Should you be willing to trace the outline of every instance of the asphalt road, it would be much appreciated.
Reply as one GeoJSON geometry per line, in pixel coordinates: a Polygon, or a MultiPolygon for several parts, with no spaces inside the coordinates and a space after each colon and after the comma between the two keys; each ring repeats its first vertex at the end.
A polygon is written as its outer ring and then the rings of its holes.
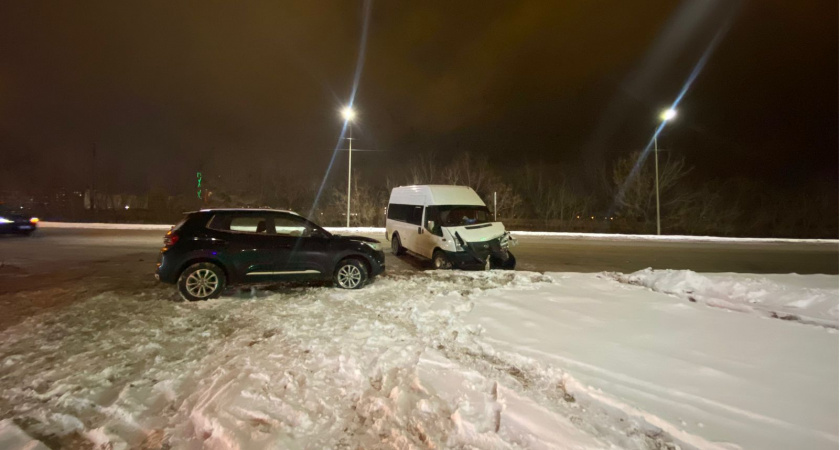
{"type": "MultiPolygon", "coordinates": [[[[159,230],[113,230],[41,228],[32,237],[0,236],[0,308],[5,312],[0,317],[0,330],[38,311],[106,291],[126,291],[143,292],[168,288],[157,283],[152,275],[164,232],[159,230]]],[[[591,272],[610,271],[631,272],[649,267],[656,269],[688,269],[700,272],[788,273],[808,274],[813,273],[838,274],[838,244],[627,241],[615,241],[572,238],[524,236],[513,250],[520,270],[591,272]]],[[[429,263],[410,256],[395,257],[386,250],[386,265],[390,273],[430,269],[429,263]]],[[[369,235],[382,241],[382,234],[369,235]]]]}
{"type": "MultiPolygon", "coordinates": [[[[636,241],[597,240],[576,238],[525,236],[517,238],[519,243],[513,250],[520,270],[593,272],[608,271],[630,272],[650,267],[657,269],[687,269],[699,272],[789,273],[809,274],[813,273],[838,274],[838,245],[829,243],[704,242],[636,241]]],[[[121,261],[143,262],[149,273],[153,268],[164,232],[156,230],[110,230],[51,228],[41,228],[32,237],[0,236],[0,276],[15,273],[19,276],[30,274],[43,274],[74,268],[99,265],[121,261]]],[[[428,263],[410,256],[395,257],[386,250],[386,264],[389,269],[402,270],[420,270],[429,268],[428,263]]],[[[382,234],[368,234],[373,237],[384,241],[382,234]]]]}

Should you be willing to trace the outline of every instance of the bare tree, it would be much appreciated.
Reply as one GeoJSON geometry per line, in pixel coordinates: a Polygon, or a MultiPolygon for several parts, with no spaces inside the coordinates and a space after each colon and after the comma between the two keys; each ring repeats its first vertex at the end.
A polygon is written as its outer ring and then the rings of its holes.
{"type": "MultiPolygon", "coordinates": [[[[656,190],[653,158],[641,158],[642,152],[636,152],[618,161],[613,168],[613,182],[616,190],[615,201],[620,208],[622,215],[629,219],[644,223],[646,229],[654,221],[656,213],[656,190]]],[[[676,158],[668,156],[660,159],[659,168],[659,187],[661,211],[661,216],[666,216],[668,212],[681,204],[690,200],[690,196],[684,191],[677,189],[679,183],[692,169],[687,168],[683,158],[676,158]]]]}
{"type": "MultiPolygon", "coordinates": [[[[387,202],[388,192],[381,188],[376,188],[368,184],[360,182],[358,175],[354,175],[351,190],[351,226],[384,226],[384,213],[387,202]]],[[[345,190],[336,188],[333,192],[332,200],[325,212],[326,216],[324,220],[328,223],[339,224],[345,224],[347,200],[347,194],[345,190]]]]}

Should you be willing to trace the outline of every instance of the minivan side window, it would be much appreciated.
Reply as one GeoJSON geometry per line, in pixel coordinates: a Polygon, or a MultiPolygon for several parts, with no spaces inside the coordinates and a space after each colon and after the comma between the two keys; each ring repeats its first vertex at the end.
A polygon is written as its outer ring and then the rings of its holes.
{"type": "Polygon", "coordinates": [[[388,210],[387,218],[420,226],[422,222],[423,206],[416,205],[394,204],[390,204],[388,210]]]}
{"type": "Polygon", "coordinates": [[[442,236],[442,234],[439,208],[436,206],[429,206],[426,207],[424,227],[429,231],[434,234],[438,236],[442,236]],[[433,227],[429,227],[429,222],[434,221],[433,227]]]}

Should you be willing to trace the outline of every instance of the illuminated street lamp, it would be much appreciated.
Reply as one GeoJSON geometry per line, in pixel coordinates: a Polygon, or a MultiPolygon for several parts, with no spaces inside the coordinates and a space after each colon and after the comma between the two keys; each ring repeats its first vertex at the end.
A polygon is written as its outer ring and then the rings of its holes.
{"type": "Polygon", "coordinates": [[[348,132],[348,141],[349,145],[348,152],[348,171],[347,194],[347,207],[346,226],[350,228],[350,205],[352,173],[352,122],[355,117],[355,112],[349,105],[348,107],[343,108],[341,113],[345,121],[348,132]]]}
{"type": "MultiPolygon", "coordinates": [[[[661,235],[660,210],[659,185],[658,164],[658,144],[657,140],[658,132],[654,134],[655,154],[655,175],[656,197],[656,211],[657,235],[661,235]]],[[[670,107],[669,109],[665,110],[660,114],[660,118],[663,122],[662,127],[664,127],[664,124],[676,117],[677,111],[670,107]]]]}

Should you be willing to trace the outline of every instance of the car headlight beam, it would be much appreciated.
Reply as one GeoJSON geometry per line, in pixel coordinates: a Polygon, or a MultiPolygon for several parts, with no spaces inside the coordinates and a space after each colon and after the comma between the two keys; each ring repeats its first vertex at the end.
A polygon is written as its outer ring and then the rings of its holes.
{"type": "Polygon", "coordinates": [[[377,242],[372,242],[362,241],[362,242],[370,247],[375,251],[381,251],[382,248],[381,243],[377,242]]]}

